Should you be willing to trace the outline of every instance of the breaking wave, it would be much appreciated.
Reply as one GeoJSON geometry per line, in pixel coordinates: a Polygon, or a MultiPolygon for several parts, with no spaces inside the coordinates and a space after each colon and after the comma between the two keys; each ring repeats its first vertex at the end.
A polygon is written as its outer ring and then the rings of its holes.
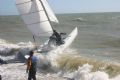
{"type": "MultiPolygon", "coordinates": [[[[37,73],[37,77],[40,79],[46,79],[47,76],[48,80],[51,79],[51,76],[56,78],[52,80],[57,80],[58,77],[58,80],[118,80],[120,79],[120,75],[116,75],[115,77],[111,77],[109,74],[104,71],[101,71],[97,70],[93,72],[92,70],[94,65],[84,64],[80,66],[79,66],[77,70],[70,71],[64,68],[60,69],[59,66],[59,64],[57,62],[58,57],[62,54],[62,55],[66,56],[66,54],[70,55],[68,54],[74,53],[73,55],[78,57],[77,52],[76,50],[72,49],[66,49],[63,53],[59,52],[52,52],[45,54],[35,53],[35,57],[36,55],[38,59],[38,66],[37,66],[39,71],[41,72],[42,71],[48,74],[45,75],[40,73],[37,73]],[[51,71],[52,71],[52,73],[48,73],[51,71]]],[[[4,60],[5,61],[11,61],[9,60],[16,61],[16,60],[23,61],[24,63],[25,59],[24,56],[27,54],[29,54],[29,51],[34,49],[35,48],[33,43],[31,42],[26,42],[28,43],[22,42],[15,44],[10,43],[4,40],[0,39],[0,59],[4,60]]],[[[25,65],[21,63],[16,63],[12,62],[14,63],[3,64],[5,65],[0,66],[0,75],[4,76],[3,77],[3,80],[26,80],[25,75],[26,77],[25,70],[25,65]],[[23,77],[16,77],[20,75],[23,77]],[[14,71],[11,75],[11,73],[14,70],[14,71]],[[12,68],[13,66],[14,68],[13,70],[12,68]]],[[[75,60],[74,62],[76,62],[75,60]]]]}
{"type": "Polygon", "coordinates": [[[93,67],[93,66],[88,64],[84,64],[84,65],[78,68],[79,69],[71,73],[69,72],[64,74],[63,76],[70,79],[77,80],[119,80],[120,79],[120,75],[117,76],[113,78],[109,78],[111,77],[105,72],[101,71],[91,72],[91,71],[93,67]]]}
{"type": "Polygon", "coordinates": [[[0,39],[0,58],[4,60],[10,60],[19,59],[21,54],[21,57],[25,57],[23,56],[29,53],[29,51],[34,49],[34,45],[30,42],[29,42],[26,43],[22,42],[15,44],[10,43],[4,40],[0,39]]]}

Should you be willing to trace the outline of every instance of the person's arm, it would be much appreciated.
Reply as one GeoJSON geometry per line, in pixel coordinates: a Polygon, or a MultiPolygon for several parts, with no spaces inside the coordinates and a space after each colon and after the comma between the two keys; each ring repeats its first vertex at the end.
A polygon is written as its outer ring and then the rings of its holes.
{"type": "Polygon", "coordinates": [[[28,60],[27,58],[27,62],[26,65],[27,63],[26,73],[28,73],[28,60]]]}
{"type": "Polygon", "coordinates": [[[31,61],[30,56],[27,61],[27,66],[26,70],[27,74],[29,69],[30,69],[31,65],[31,61]]]}
{"type": "Polygon", "coordinates": [[[60,35],[66,35],[66,33],[60,33],[60,35]]]}

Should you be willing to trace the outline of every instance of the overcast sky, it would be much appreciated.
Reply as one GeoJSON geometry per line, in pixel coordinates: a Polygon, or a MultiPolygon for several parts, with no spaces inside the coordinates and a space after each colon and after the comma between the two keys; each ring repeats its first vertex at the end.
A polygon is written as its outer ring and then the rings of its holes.
{"type": "MultiPolygon", "coordinates": [[[[82,13],[97,12],[120,12],[120,0],[48,0],[49,3],[55,13],[82,13]]],[[[14,15],[18,14],[15,3],[15,0],[0,0],[0,15],[14,15]]]]}

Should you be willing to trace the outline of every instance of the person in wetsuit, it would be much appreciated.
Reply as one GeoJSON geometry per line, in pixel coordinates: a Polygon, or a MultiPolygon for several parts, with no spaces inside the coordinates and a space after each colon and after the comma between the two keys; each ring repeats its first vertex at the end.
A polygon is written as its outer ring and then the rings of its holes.
{"type": "Polygon", "coordinates": [[[36,80],[36,70],[37,66],[36,68],[37,63],[37,59],[34,55],[33,57],[34,52],[32,51],[31,50],[29,55],[31,56],[27,59],[27,67],[26,71],[28,74],[28,80],[33,80],[31,79],[36,80]]]}
{"type": "Polygon", "coordinates": [[[59,33],[55,30],[53,30],[53,34],[50,38],[51,41],[52,39],[56,40],[56,44],[59,45],[64,44],[64,42],[62,38],[61,33],[59,33]]]}

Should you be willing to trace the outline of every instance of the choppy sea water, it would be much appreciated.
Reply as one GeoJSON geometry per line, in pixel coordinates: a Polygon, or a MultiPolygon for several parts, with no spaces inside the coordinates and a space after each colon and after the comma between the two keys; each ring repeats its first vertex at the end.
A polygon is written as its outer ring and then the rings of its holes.
{"type": "MultiPolygon", "coordinates": [[[[70,33],[77,25],[79,33],[77,37],[70,47],[71,49],[75,49],[77,52],[79,54],[83,56],[90,57],[100,60],[105,60],[114,61],[119,63],[120,61],[120,51],[119,47],[120,40],[119,42],[120,37],[119,34],[120,26],[119,28],[120,22],[120,13],[84,13],[80,14],[58,14],[57,16],[60,22],[59,24],[53,24],[53,27],[61,32],[66,32],[67,34],[70,33]]],[[[0,52],[1,50],[0,58],[1,58],[8,61],[12,59],[18,58],[20,56],[20,59],[23,59],[20,55],[13,55],[17,53],[16,50],[20,50],[22,54],[22,52],[26,54],[28,53],[27,51],[31,50],[33,47],[33,41],[31,32],[29,31],[21,19],[20,16],[1,16],[0,19],[0,52]],[[8,54],[10,51],[10,55],[8,54]]],[[[67,73],[63,76],[69,76],[70,75],[76,78],[76,80],[79,80],[79,79],[84,80],[119,80],[119,76],[114,78],[109,79],[109,75],[104,72],[98,72],[100,71],[93,73],[89,71],[91,70],[88,64],[86,68],[86,66],[80,67],[80,70],[71,74],[67,73]],[[83,76],[82,78],[78,77],[78,79],[77,79],[77,75],[79,76],[83,76]],[[105,74],[101,77],[99,75],[101,74],[105,74]],[[88,76],[89,73],[89,78],[88,76]]],[[[44,42],[45,37],[40,37],[42,38],[37,39],[37,42],[44,42]]],[[[2,69],[4,68],[0,67],[0,71],[2,71],[2,69]]],[[[8,73],[7,70],[6,73],[8,73]]],[[[6,80],[6,79],[7,78],[3,79],[6,80]]],[[[50,56],[53,54],[49,55],[50,56]]]]}
{"type": "MultiPolygon", "coordinates": [[[[53,24],[53,27],[61,32],[66,32],[67,34],[70,33],[77,25],[79,31],[78,35],[76,39],[72,44],[71,47],[77,49],[78,52],[82,55],[92,57],[96,57],[100,59],[114,60],[119,62],[120,60],[120,22],[120,13],[84,13],[80,14],[58,14],[57,16],[59,20],[59,24],[53,24]]],[[[29,42],[29,41],[33,42],[32,35],[30,31],[26,28],[25,24],[24,24],[19,16],[1,16],[0,19],[0,39],[3,39],[9,41],[13,43],[24,42],[29,42]]],[[[43,41],[45,40],[41,37],[42,38],[37,39],[37,41],[43,41]]]]}

